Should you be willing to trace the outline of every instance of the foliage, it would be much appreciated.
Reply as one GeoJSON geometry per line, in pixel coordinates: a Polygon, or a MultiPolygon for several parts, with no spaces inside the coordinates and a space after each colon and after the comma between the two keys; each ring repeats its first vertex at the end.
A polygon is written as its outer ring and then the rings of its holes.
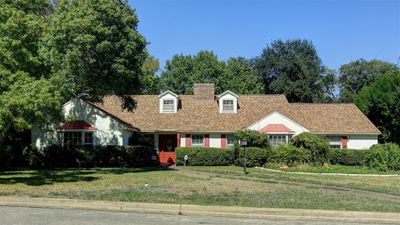
{"type": "Polygon", "coordinates": [[[349,64],[345,64],[340,67],[339,74],[339,79],[338,81],[341,89],[340,96],[340,100],[343,102],[352,102],[354,97],[360,92],[363,87],[369,86],[377,79],[384,74],[393,72],[397,70],[396,65],[387,62],[381,61],[376,59],[368,61],[364,59],[360,59],[350,62],[349,64]]]}
{"type": "Polygon", "coordinates": [[[395,72],[390,72],[378,78],[371,86],[363,88],[358,95],[354,97],[355,103],[383,134],[379,137],[380,141],[389,142],[394,142],[400,144],[400,73],[400,69],[395,72]]]}
{"type": "Polygon", "coordinates": [[[400,148],[398,145],[390,143],[385,143],[387,144],[379,144],[373,145],[367,153],[366,165],[371,168],[377,169],[382,171],[393,170],[400,170],[400,148]]]}
{"type": "MultiPolygon", "coordinates": [[[[247,147],[252,147],[267,148],[271,148],[268,137],[266,134],[258,132],[258,131],[247,129],[243,129],[245,130],[240,130],[235,133],[235,139],[238,140],[247,139],[247,147]]],[[[236,141],[235,145],[238,146],[238,144],[236,141]]]]}
{"type": "Polygon", "coordinates": [[[306,163],[310,161],[311,157],[311,153],[307,150],[302,147],[297,147],[290,145],[284,144],[282,144],[275,148],[271,157],[271,162],[282,163],[284,163],[289,166],[295,165],[297,163],[306,163]]]}
{"type": "Polygon", "coordinates": [[[160,77],[161,86],[163,90],[170,90],[178,94],[193,94],[193,83],[214,83],[216,88],[216,93],[222,93],[223,91],[230,90],[239,94],[247,94],[251,93],[255,94],[260,92],[260,87],[256,73],[249,61],[243,58],[231,58],[226,62],[220,61],[214,53],[209,51],[201,51],[194,55],[175,55],[171,60],[167,60],[165,68],[160,77]]]}
{"type": "Polygon", "coordinates": [[[233,150],[231,149],[212,148],[198,147],[177,147],[176,150],[176,165],[184,165],[184,156],[187,155],[188,157],[188,165],[193,166],[227,166],[233,164],[233,150]]]}
{"type": "Polygon", "coordinates": [[[292,145],[298,148],[303,148],[311,152],[311,161],[316,162],[320,161],[325,162],[327,161],[327,154],[330,148],[328,139],[321,137],[317,135],[305,132],[298,135],[294,136],[291,142],[292,145]]]}
{"type": "Polygon", "coordinates": [[[105,95],[115,94],[121,97],[123,101],[123,107],[130,109],[134,108],[134,102],[129,95],[139,93],[140,89],[140,77],[143,63],[147,55],[145,50],[146,42],[144,38],[137,30],[138,20],[134,11],[126,1],[104,0],[89,0],[85,1],[73,0],[65,0],[57,3],[57,7],[51,19],[51,25],[44,37],[40,51],[41,55],[52,68],[54,73],[62,75],[66,81],[69,91],[78,96],[83,95],[90,99],[99,101],[105,95]]]}
{"type": "Polygon", "coordinates": [[[259,57],[255,59],[255,66],[262,80],[264,88],[264,93],[269,94],[285,94],[290,102],[305,102],[328,101],[327,98],[334,94],[325,92],[333,92],[332,83],[335,79],[334,74],[330,72],[323,66],[315,48],[311,41],[305,40],[296,39],[287,41],[277,40],[272,42],[271,46],[267,46],[259,57]]]}
{"type": "MultiPolygon", "coordinates": [[[[272,153],[272,149],[270,148],[246,147],[246,160],[247,158],[246,165],[249,167],[260,167],[264,165],[270,158],[272,153]]],[[[238,156],[235,160],[235,165],[239,166],[243,166],[244,164],[244,148],[240,148],[240,150],[238,156]]]]}
{"type": "Polygon", "coordinates": [[[365,164],[366,156],[369,150],[348,149],[329,149],[327,157],[329,162],[332,164],[338,164],[348,166],[361,166],[365,164]]]}
{"type": "Polygon", "coordinates": [[[140,76],[141,89],[140,93],[143,94],[160,94],[160,81],[158,75],[157,77],[157,73],[160,69],[159,60],[151,56],[148,56],[144,62],[142,69],[143,73],[141,77],[140,76]]]}

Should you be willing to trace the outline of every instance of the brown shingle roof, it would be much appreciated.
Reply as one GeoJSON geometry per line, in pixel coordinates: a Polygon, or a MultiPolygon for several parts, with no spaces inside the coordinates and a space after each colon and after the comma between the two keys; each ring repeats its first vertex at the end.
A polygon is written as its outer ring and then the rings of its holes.
{"type": "Polygon", "coordinates": [[[379,131],[354,104],[306,104],[288,103],[285,95],[240,95],[238,99],[239,108],[237,114],[223,114],[219,113],[218,102],[210,100],[196,100],[193,95],[179,95],[180,105],[177,113],[159,113],[159,97],[156,95],[138,95],[133,97],[137,102],[137,107],[131,113],[125,110],[121,110],[121,103],[118,97],[112,96],[105,97],[102,103],[95,103],[98,107],[145,132],[169,130],[174,130],[182,132],[189,131],[235,131],[247,127],[271,113],[276,111],[300,124],[312,132],[329,133],[379,133],[379,131]]]}

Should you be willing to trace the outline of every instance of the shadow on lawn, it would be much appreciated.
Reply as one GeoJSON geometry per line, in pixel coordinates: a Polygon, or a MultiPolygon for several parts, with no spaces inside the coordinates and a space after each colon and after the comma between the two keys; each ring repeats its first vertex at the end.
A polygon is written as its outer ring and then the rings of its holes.
{"type": "Polygon", "coordinates": [[[169,168],[157,167],[145,167],[143,168],[104,168],[82,169],[59,169],[37,170],[28,170],[10,171],[0,172],[0,184],[13,184],[22,183],[27,185],[36,186],[47,185],[56,183],[75,182],[85,181],[86,182],[91,182],[102,178],[94,175],[111,174],[119,175],[129,173],[137,173],[157,171],[168,170],[173,170],[169,168]]]}

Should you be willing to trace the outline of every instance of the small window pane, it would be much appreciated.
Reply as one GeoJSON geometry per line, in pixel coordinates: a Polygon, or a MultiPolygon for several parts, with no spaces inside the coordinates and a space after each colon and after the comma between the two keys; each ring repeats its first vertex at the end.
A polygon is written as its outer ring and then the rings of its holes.
{"type": "Polygon", "coordinates": [[[234,101],[232,100],[223,100],[223,112],[233,112],[234,110],[234,101]]]}
{"type": "Polygon", "coordinates": [[[192,135],[192,145],[203,145],[203,135],[202,135],[194,134],[196,135],[192,135]]]}
{"type": "Polygon", "coordinates": [[[174,112],[174,100],[163,100],[163,112],[174,112]]]}
{"type": "Polygon", "coordinates": [[[87,145],[92,145],[93,143],[93,133],[89,132],[87,132],[86,134],[85,132],[84,139],[84,144],[87,145]]]}
{"type": "Polygon", "coordinates": [[[63,139],[64,145],[70,146],[79,145],[83,144],[82,143],[82,133],[80,132],[64,132],[64,141],[63,139]]]}
{"type": "Polygon", "coordinates": [[[234,137],[234,135],[227,135],[227,145],[233,145],[235,140],[234,137]]]}

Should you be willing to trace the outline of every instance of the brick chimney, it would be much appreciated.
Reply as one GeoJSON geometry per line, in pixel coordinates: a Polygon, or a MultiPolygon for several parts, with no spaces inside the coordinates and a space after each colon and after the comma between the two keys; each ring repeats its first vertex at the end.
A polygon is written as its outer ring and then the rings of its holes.
{"type": "Polygon", "coordinates": [[[195,83],[194,86],[194,96],[196,100],[214,100],[214,84],[212,83],[195,83]]]}

